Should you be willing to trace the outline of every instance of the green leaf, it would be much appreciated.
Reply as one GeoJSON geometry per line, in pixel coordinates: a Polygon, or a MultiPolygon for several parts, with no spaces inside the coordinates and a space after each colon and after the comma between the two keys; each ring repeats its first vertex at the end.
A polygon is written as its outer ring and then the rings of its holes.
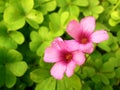
{"type": "MultiPolygon", "coordinates": [[[[0,87],[2,87],[4,85],[5,81],[5,67],[2,65],[0,65],[0,87]]],[[[1,53],[0,52],[0,54],[1,54],[1,53]]],[[[0,57],[0,59],[1,59],[1,58],[0,57]]]]}
{"type": "Polygon", "coordinates": [[[44,69],[40,68],[42,69],[36,69],[30,73],[30,76],[33,81],[37,83],[40,83],[44,80],[50,77],[50,73],[49,70],[44,69]]]}
{"type": "Polygon", "coordinates": [[[16,49],[17,47],[17,43],[11,39],[11,38],[6,35],[2,36],[0,36],[0,46],[3,47],[11,49],[16,49]]]}
{"type": "Polygon", "coordinates": [[[108,61],[106,62],[105,62],[101,68],[101,71],[104,72],[110,72],[114,71],[114,66],[115,66],[112,62],[108,61]]]}
{"type": "Polygon", "coordinates": [[[95,75],[91,78],[93,82],[97,83],[96,84],[100,82],[101,82],[100,76],[101,75],[97,74],[95,75]]]}
{"type": "Polygon", "coordinates": [[[10,49],[7,53],[7,59],[8,57],[7,61],[8,63],[21,61],[23,58],[21,54],[22,53],[20,53],[17,51],[13,49],[10,49]]]}
{"type": "Polygon", "coordinates": [[[89,3],[90,5],[95,6],[99,4],[99,0],[90,0],[89,3]]]}
{"type": "Polygon", "coordinates": [[[0,84],[1,87],[4,83],[7,87],[8,88],[10,88],[14,86],[16,82],[16,76],[20,76],[23,75],[23,74],[26,70],[25,65],[28,65],[23,61],[19,61],[22,59],[22,55],[17,51],[13,49],[1,48],[0,49],[0,76],[3,78],[0,78],[0,80],[3,82],[1,83],[0,84]]]}
{"type": "Polygon", "coordinates": [[[81,90],[91,90],[91,88],[87,85],[83,84],[85,85],[83,85],[81,90]]]}
{"type": "Polygon", "coordinates": [[[111,34],[113,33],[108,33],[109,37],[110,38],[102,43],[106,43],[108,45],[112,45],[115,41],[115,39],[113,35],[111,34]]]}
{"type": "Polygon", "coordinates": [[[42,40],[40,38],[39,34],[37,32],[33,31],[32,31],[30,35],[30,36],[32,40],[30,43],[30,50],[32,51],[36,51],[39,47],[42,42],[42,40]]]}
{"type": "Polygon", "coordinates": [[[61,27],[60,17],[57,13],[53,13],[49,16],[50,20],[50,29],[55,32],[57,32],[61,27]]]}
{"type": "Polygon", "coordinates": [[[111,72],[106,73],[108,72],[104,73],[104,74],[107,78],[112,79],[115,77],[115,71],[111,72]]]}
{"type": "Polygon", "coordinates": [[[2,21],[0,21],[0,35],[2,35],[6,34],[7,30],[7,27],[6,27],[4,22],[2,21]]]}
{"type": "Polygon", "coordinates": [[[100,74],[100,78],[102,82],[106,85],[110,85],[108,84],[110,83],[108,78],[103,74],[100,74]]]}
{"type": "Polygon", "coordinates": [[[99,5],[100,6],[97,6],[93,8],[92,7],[92,12],[98,14],[102,13],[104,9],[103,7],[99,5]]]}
{"type": "Polygon", "coordinates": [[[106,0],[108,1],[112,4],[114,4],[118,1],[116,0],[106,0]]]}
{"type": "Polygon", "coordinates": [[[57,81],[53,78],[52,77],[45,79],[45,80],[36,86],[35,90],[55,90],[56,82],[57,81]]]}
{"type": "Polygon", "coordinates": [[[28,0],[20,0],[21,4],[22,7],[25,13],[29,13],[32,9],[34,5],[34,0],[29,0],[29,3],[28,0]]]}
{"type": "Polygon", "coordinates": [[[88,0],[74,0],[72,3],[79,6],[84,6],[82,7],[88,6],[88,0]]]}
{"type": "Polygon", "coordinates": [[[39,64],[40,66],[41,67],[45,69],[50,69],[53,65],[53,64],[45,62],[44,61],[43,59],[45,58],[43,56],[40,60],[39,64]]]}
{"type": "Polygon", "coordinates": [[[55,10],[57,5],[56,2],[56,0],[34,0],[35,3],[34,7],[38,9],[37,10],[41,11],[45,16],[48,12],[55,10]]]}
{"type": "Polygon", "coordinates": [[[76,75],[74,74],[72,77],[68,78],[66,78],[65,82],[68,86],[67,87],[72,89],[69,90],[81,90],[82,85],[81,84],[80,78],[76,75]]]}
{"type": "Polygon", "coordinates": [[[95,30],[99,30],[103,29],[107,31],[110,31],[110,29],[105,25],[99,22],[95,24],[97,25],[96,26],[95,30]]]}
{"type": "Polygon", "coordinates": [[[93,16],[97,19],[99,16],[99,14],[103,12],[104,8],[100,5],[99,4],[99,0],[90,0],[89,3],[89,5],[87,7],[83,8],[81,8],[82,12],[83,12],[84,16],[93,16]]]}
{"type": "Polygon", "coordinates": [[[34,41],[30,42],[30,50],[34,52],[38,49],[41,43],[42,42],[37,41],[34,41]]]}
{"type": "Polygon", "coordinates": [[[106,43],[102,42],[103,43],[99,43],[98,46],[100,48],[108,52],[112,51],[111,50],[111,49],[106,43]]]}
{"type": "Polygon", "coordinates": [[[32,41],[41,41],[40,38],[39,34],[37,33],[39,32],[33,31],[30,33],[30,37],[32,41]]]}
{"type": "Polygon", "coordinates": [[[111,18],[114,20],[120,20],[120,15],[119,11],[113,11],[111,14],[111,18]]]}
{"type": "Polygon", "coordinates": [[[32,10],[27,14],[26,19],[32,20],[38,24],[41,24],[42,23],[44,18],[43,17],[42,13],[36,10],[32,10]]]}
{"type": "Polygon", "coordinates": [[[9,7],[5,9],[3,17],[4,17],[4,20],[7,26],[9,31],[17,30],[21,28],[25,25],[25,18],[21,11],[17,8],[12,6],[9,6],[9,7]]]}
{"type": "MultiPolygon", "coordinates": [[[[3,65],[6,61],[6,57],[7,49],[5,48],[1,48],[0,46],[0,65],[2,65],[5,66],[3,65]]],[[[2,67],[3,66],[1,66],[1,67],[2,67]]]]}
{"type": "Polygon", "coordinates": [[[63,12],[61,15],[61,25],[65,26],[63,25],[65,25],[67,21],[69,16],[69,12],[65,11],[67,12],[63,12]]]}
{"type": "Polygon", "coordinates": [[[7,67],[14,75],[19,77],[23,75],[26,71],[28,67],[26,63],[27,62],[21,61],[18,62],[10,63],[7,64],[7,67]]]}
{"type": "Polygon", "coordinates": [[[119,59],[120,53],[120,49],[118,49],[115,54],[117,58],[118,57],[119,59]]]}
{"type": "Polygon", "coordinates": [[[5,2],[6,1],[2,0],[0,2],[0,13],[2,13],[4,11],[5,7],[5,2]]]}
{"type": "Polygon", "coordinates": [[[101,58],[102,55],[101,54],[99,51],[95,50],[90,56],[92,60],[96,60],[97,58],[101,58]]]}
{"type": "Polygon", "coordinates": [[[5,85],[6,83],[7,88],[10,88],[14,86],[16,82],[16,78],[10,71],[6,70],[5,81],[5,85]]]}
{"type": "Polygon", "coordinates": [[[65,31],[64,29],[59,29],[57,32],[51,31],[50,34],[53,38],[55,38],[63,35],[65,31]]]}
{"type": "Polygon", "coordinates": [[[117,36],[119,44],[120,44],[120,31],[118,31],[117,34],[117,36]]]}
{"type": "Polygon", "coordinates": [[[67,4],[66,0],[56,0],[57,4],[59,7],[63,7],[67,6],[67,4]]]}
{"type": "Polygon", "coordinates": [[[6,27],[4,22],[0,22],[0,46],[2,47],[16,49],[17,47],[17,43],[10,37],[8,32],[7,31],[7,27],[6,27]]]}
{"type": "Polygon", "coordinates": [[[70,14],[76,17],[78,17],[80,12],[80,11],[79,7],[75,6],[70,6],[69,9],[70,14]]]}
{"type": "Polygon", "coordinates": [[[112,86],[108,85],[107,85],[103,87],[102,86],[101,90],[113,90],[112,86]]]}
{"type": "Polygon", "coordinates": [[[56,6],[56,1],[52,0],[54,1],[50,1],[45,4],[45,5],[47,9],[47,11],[51,11],[55,10],[56,6]]]}
{"type": "Polygon", "coordinates": [[[35,21],[28,18],[26,18],[27,23],[32,27],[36,29],[40,28],[39,27],[39,26],[35,21]]]}
{"type": "Polygon", "coordinates": [[[109,24],[112,26],[116,26],[119,22],[120,21],[116,21],[111,18],[109,20],[109,24]]]}
{"type": "Polygon", "coordinates": [[[114,54],[112,53],[107,53],[103,55],[102,58],[103,63],[104,62],[108,61],[111,57],[114,57],[114,54]]]}
{"type": "Polygon", "coordinates": [[[86,16],[92,15],[92,11],[86,8],[85,8],[81,11],[83,11],[83,15],[86,16]]]}
{"type": "Polygon", "coordinates": [[[86,66],[84,67],[83,68],[83,73],[86,72],[88,77],[90,77],[94,76],[95,72],[95,69],[91,67],[86,66]]]}
{"type": "Polygon", "coordinates": [[[110,44],[112,51],[115,51],[119,49],[119,46],[117,42],[113,43],[111,46],[110,44]]]}
{"type": "MultiPolygon", "coordinates": [[[[106,86],[100,82],[96,84],[95,83],[95,88],[94,86],[95,90],[104,90],[100,88],[104,86],[106,86]]],[[[91,88],[91,90],[92,90],[92,89],[91,88]]]]}
{"type": "Polygon", "coordinates": [[[42,27],[40,27],[38,33],[40,37],[40,39],[43,41],[52,39],[51,38],[49,34],[48,29],[48,28],[44,26],[42,27]]]}
{"type": "Polygon", "coordinates": [[[42,56],[43,55],[46,48],[47,47],[49,46],[51,41],[46,41],[42,43],[37,50],[37,54],[38,56],[42,56]]]}
{"type": "Polygon", "coordinates": [[[116,78],[120,78],[120,68],[118,68],[115,70],[116,76],[116,78]]]}
{"type": "Polygon", "coordinates": [[[15,41],[16,41],[17,44],[22,44],[24,41],[25,40],[23,34],[22,33],[17,31],[12,31],[14,32],[10,32],[9,34],[11,38],[15,41]]]}
{"type": "Polygon", "coordinates": [[[65,79],[64,78],[61,80],[57,80],[57,90],[68,90],[68,86],[67,88],[65,84],[65,79]]]}
{"type": "Polygon", "coordinates": [[[95,61],[95,67],[98,69],[100,69],[102,65],[102,63],[103,63],[101,59],[97,58],[95,61]]]}

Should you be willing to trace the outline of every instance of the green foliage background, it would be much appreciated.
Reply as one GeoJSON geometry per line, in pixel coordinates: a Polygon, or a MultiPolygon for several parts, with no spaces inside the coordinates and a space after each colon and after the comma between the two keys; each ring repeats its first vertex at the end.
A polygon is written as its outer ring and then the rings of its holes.
{"type": "Polygon", "coordinates": [[[120,46],[120,0],[0,0],[0,90],[120,90],[120,46]],[[67,25],[69,21],[74,19],[80,21],[81,17],[82,18],[86,16],[94,16],[96,19],[96,29],[106,29],[109,33],[109,40],[103,42],[99,44],[97,44],[96,49],[90,56],[86,55],[87,59],[84,65],[76,68],[75,73],[71,78],[65,77],[61,80],[55,80],[50,74],[50,69],[52,65],[47,63],[43,62],[43,57],[45,48],[50,45],[51,41],[56,37],[60,36],[64,39],[71,39],[71,37],[67,35],[65,31],[67,25]]]}

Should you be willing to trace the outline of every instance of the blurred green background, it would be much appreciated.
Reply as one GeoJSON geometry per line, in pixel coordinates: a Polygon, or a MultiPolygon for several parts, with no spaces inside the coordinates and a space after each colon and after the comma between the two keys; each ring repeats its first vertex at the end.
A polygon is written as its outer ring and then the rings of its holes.
{"type": "Polygon", "coordinates": [[[120,0],[0,0],[0,90],[120,90],[120,46],[120,0]],[[50,45],[51,41],[56,37],[60,36],[64,39],[71,39],[71,37],[66,34],[66,27],[70,20],[76,20],[80,21],[84,16],[94,16],[96,19],[96,30],[101,29],[107,30],[109,33],[109,40],[103,42],[97,45],[95,50],[92,54],[87,57],[86,63],[82,66],[76,68],[75,73],[71,78],[65,77],[61,80],[55,80],[50,74],[50,69],[52,65],[47,63],[43,62],[43,57],[45,48],[50,45]]]}

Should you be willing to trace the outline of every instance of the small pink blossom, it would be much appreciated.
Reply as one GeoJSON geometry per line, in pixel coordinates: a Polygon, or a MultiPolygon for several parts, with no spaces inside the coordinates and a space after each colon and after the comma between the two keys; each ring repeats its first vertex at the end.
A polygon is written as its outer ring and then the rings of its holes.
{"type": "Polygon", "coordinates": [[[50,70],[52,76],[57,79],[62,79],[64,75],[65,72],[68,77],[69,77],[73,75],[75,67],[77,66],[75,65],[82,65],[85,61],[85,57],[84,53],[79,50],[76,50],[79,48],[75,46],[74,43],[72,43],[67,40],[63,41],[60,37],[58,38],[56,38],[52,43],[52,45],[45,50],[44,59],[45,62],[55,63],[52,68],[51,71],[50,70]]]}
{"type": "Polygon", "coordinates": [[[68,24],[67,29],[67,33],[72,37],[76,40],[75,41],[73,40],[72,39],[72,43],[77,46],[78,45],[80,50],[87,53],[92,53],[94,49],[93,43],[99,43],[103,41],[108,39],[108,33],[104,30],[98,30],[94,32],[93,32],[95,28],[95,18],[91,16],[87,17],[86,17],[81,20],[79,24],[77,21],[73,20],[68,24]]]}

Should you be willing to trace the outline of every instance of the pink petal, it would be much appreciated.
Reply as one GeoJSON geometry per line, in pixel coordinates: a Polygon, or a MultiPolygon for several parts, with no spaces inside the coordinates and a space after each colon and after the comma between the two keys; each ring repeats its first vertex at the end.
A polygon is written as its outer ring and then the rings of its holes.
{"type": "Polygon", "coordinates": [[[79,43],[77,41],[73,40],[67,40],[63,41],[65,42],[67,49],[67,51],[73,51],[78,50],[79,46],[79,43]]]}
{"type": "Polygon", "coordinates": [[[90,34],[94,31],[95,27],[95,18],[91,16],[83,18],[80,22],[80,29],[85,33],[89,33],[90,34]]]}
{"type": "Polygon", "coordinates": [[[80,31],[80,27],[78,22],[74,20],[73,20],[68,24],[67,29],[67,33],[72,37],[75,39],[79,39],[80,34],[81,32],[80,31]]]}
{"type": "Polygon", "coordinates": [[[108,39],[109,37],[107,31],[103,30],[101,30],[94,32],[91,36],[91,41],[96,42],[94,43],[99,43],[103,41],[108,39]]]}
{"type": "Polygon", "coordinates": [[[63,41],[61,37],[57,37],[52,43],[52,47],[59,49],[61,49],[59,45],[60,44],[58,43],[63,41]]]}
{"type": "Polygon", "coordinates": [[[85,54],[83,52],[79,51],[75,51],[73,54],[73,59],[77,65],[81,65],[84,64],[85,60],[85,54]]]}
{"type": "Polygon", "coordinates": [[[55,64],[54,65],[51,70],[52,71],[50,71],[52,76],[57,79],[59,80],[63,78],[65,70],[66,70],[66,64],[65,64],[62,62],[58,62],[55,64]]]}
{"type": "Polygon", "coordinates": [[[52,47],[57,49],[61,51],[62,50],[66,50],[67,48],[66,44],[65,43],[62,39],[62,38],[59,37],[55,39],[52,43],[52,47]]]}
{"type": "Polygon", "coordinates": [[[57,49],[52,47],[48,47],[45,51],[44,56],[44,61],[47,62],[51,62],[51,63],[60,61],[61,60],[60,55],[61,57],[61,54],[57,49]]]}
{"type": "Polygon", "coordinates": [[[60,42],[59,41],[59,46],[61,49],[62,50],[67,50],[67,46],[64,41],[60,42]]]}
{"type": "Polygon", "coordinates": [[[74,70],[76,66],[75,62],[72,60],[70,60],[72,61],[67,64],[66,75],[69,77],[73,75],[74,71],[74,70]]]}
{"type": "Polygon", "coordinates": [[[79,44],[79,49],[83,52],[88,53],[92,53],[94,49],[94,47],[92,43],[90,42],[91,43],[83,44],[79,44]]]}

